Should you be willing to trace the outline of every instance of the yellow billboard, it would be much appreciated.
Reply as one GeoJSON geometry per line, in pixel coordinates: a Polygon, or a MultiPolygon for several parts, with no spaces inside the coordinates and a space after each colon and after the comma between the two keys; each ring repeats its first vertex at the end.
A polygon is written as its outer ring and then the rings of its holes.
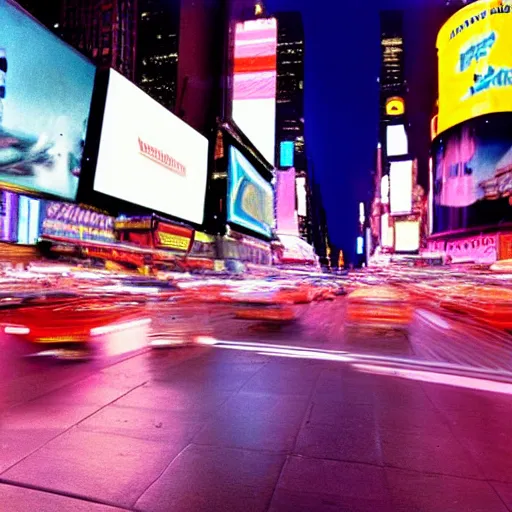
{"type": "Polygon", "coordinates": [[[512,0],[480,0],[465,7],[452,16],[439,32],[437,42],[439,65],[439,100],[438,133],[469,119],[491,113],[512,111],[512,0]]]}

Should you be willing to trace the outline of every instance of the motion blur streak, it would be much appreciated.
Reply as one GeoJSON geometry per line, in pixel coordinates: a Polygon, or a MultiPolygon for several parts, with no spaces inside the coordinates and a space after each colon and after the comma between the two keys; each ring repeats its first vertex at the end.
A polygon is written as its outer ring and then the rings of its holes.
{"type": "Polygon", "coordinates": [[[474,390],[487,391],[505,394],[512,394],[512,384],[484,379],[448,374],[444,374],[426,371],[401,369],[397,368],[363,364],[354,364],[353,367],[362,372],[383,375],[388,375],[406,379],[414,380],[465,388],[474,390]]]}
{"type": "Polygon", "coordinates": [[[30,329],[26,327],[18,326],[7,326],[3,329],[5,334],[18,335],[26,335],[30,333],[30,329]]]}
{"type": "Polygon", "coordinates": [[[421,310],[421,309],[416,312],[418,316],[427,321],[431,324],[435,326],[442,328],[440,329],[450,330],[451,327],[449,323],[447,322],[441,317],[433,313],[426,310],[421,310]]]}
{"type": "Polygon", "coordinates": [[[129,329],[146,326],[151,323],[151,319],[141,319],[133,321],[120,323],[94,328],[90,332],[91,336],[99,336],[113,333],[129,329]]]}

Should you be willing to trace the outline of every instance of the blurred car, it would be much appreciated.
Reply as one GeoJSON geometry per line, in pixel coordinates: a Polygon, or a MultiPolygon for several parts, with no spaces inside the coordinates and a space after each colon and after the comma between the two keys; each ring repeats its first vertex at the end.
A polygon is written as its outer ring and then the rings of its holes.
{"type": "Polygon", "coordinates": [[[389,286],[372,286],[374,287],[359,288],[348,295],[347,300],[346,319],[347,317],[347,326],[360,327],[392,328],[402,330],[407,330],[411,323],[413,318],[413,308],[411,304],[409,295],[402,291],[389,286]]]}

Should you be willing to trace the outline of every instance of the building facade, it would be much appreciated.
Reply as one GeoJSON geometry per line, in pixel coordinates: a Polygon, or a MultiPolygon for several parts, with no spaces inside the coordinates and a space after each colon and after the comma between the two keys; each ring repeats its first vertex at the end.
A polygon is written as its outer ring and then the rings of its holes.
{"type": "Polygon", "coordinates": [[[143,90],[162,105],[172,111],[175,107],[177,90],[178,54],[179,46],[180,0],[139,0],[139,13],[137,43],[136,83],[143,90]]]}
{"type": "Polygon", "coordinates": [[[73,46],[94,60],[100,68],[107,69],[112,67],[131,80],[135,81],[136,61],[138,8],[138,0],[62,0],[61,9],[61,25],[63,38],[73,46]]]}
{"type": "Polygon", "coordinates": [[[278,26],[277,61],[276,136],[276,159],[279,167],[286,167],[286,163],[282,157],[281,153],[284,147],[281,143],[293,142],[293,165],[296,175],[296,195],[299,232],[300,236],[309,243],[313,242],[312,234],[313,228],[311,212],[312,203],[311,182],[308,172],[305,137],[304,136],[304,79],[305,57],[305,42],[303,22],[301,12],[279,12],[275,14],[278,26]]]}

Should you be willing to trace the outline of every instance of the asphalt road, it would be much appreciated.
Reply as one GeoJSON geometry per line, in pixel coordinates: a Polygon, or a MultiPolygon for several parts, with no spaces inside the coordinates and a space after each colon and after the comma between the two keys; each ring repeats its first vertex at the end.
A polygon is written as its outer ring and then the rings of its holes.
{"type": "Polygon", "coordinates": [[[149,349],[143,327],[104,337],[89,360],[71,361],[36,354],[42,349],[5,336],[1,338],[0,379],[0,510],[19,511],[99,510],[195,511],[335,511],[512,511],[511,350],[509,336],[472,324],[469,320],[418,309],[409,337],[391,332],[366,330],[348,336],[344,328],[345,298],[301,307],[298,322],[280,328],[236,320],[221,306],[175,309],[155,303],[146,312],[153,320],[150,340],[185,341],[198,336],[216,341],[209,345],[191,345],[170,349],[149,349]]]}

